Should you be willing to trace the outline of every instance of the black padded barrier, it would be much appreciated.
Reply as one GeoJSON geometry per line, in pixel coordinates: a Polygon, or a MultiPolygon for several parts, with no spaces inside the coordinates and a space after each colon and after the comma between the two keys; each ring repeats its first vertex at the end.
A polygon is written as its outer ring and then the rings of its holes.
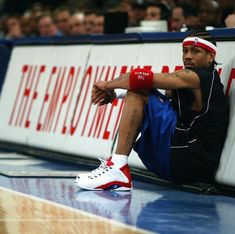
{"type": "Polygon", "coordinates": [[[1,93],[3,82],[4,84],[4,81],[7,69],[8,64],[10,57],[12,47],[12,43],[9,41],[5,40],[1,40],[0,43],[0,93],[1,93]]]}

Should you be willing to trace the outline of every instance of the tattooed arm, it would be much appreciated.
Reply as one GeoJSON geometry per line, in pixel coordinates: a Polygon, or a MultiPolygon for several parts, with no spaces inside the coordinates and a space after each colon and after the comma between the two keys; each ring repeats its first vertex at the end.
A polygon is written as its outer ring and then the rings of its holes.
{"type": "MultiPolygon", "coordinates": [[[[167,90],[172,90],[176,89],[185,88],[198,89],[200,86],[200,81],[198,75],[194,72],[188,69],[185,69],[171,73],[155,73],[153,80],[153,88],[157,88],[167,90]]],[[[115,94],[114,90],[118,88],[130,90],[129,77],[130,73],[126,73],[115,79],[110,81],[101,81],[94,84],[92,92],[92,103],[100,105],[106,104],[113,101],[115,94]]],[[[143,93],[147,90],[139,90],[140,93],[143,93]]]]}
{"type": "Polygon", "coordinates": [[[183,88],[189,88],[196,89],[200,87],[200,81],[198,75],[194,72],[188,69],[185,69],[171,73],[155,73],[154,76],[153,83],[153,87],[167,90],[171,90],[183,88]]]}
{"type": "MultiPolygon", "coordinates": [[[[200,82],[199,78],[197,74],[191,70],[187,69],[183,69],[172,73],[156,73],[154,74],[153,83],[153,88],[157,88],[161,89],[170,90],[182,88],[199,88],[200,86],[200,82]]],[[[129,77],[130,73],[126,73],[115,79],[111,81],[105,82],[103,83],[104,87],[102,88],[109,90],[113,90],[117,88],[121,88],[123,89],[130,90],[129,79],[129,77]]]]}

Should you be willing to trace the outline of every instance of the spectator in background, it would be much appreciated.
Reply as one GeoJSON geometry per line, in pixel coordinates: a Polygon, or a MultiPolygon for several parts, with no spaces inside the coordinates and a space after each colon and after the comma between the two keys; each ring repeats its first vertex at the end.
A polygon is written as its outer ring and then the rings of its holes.
{"type": "Polygon", "coordinates": [[[183,25],[187,23],[185,23],[185,18],[184,11],[183,7],[179,5],[179,6],[174,7],[171,14],[170,24],[170,28],[169,31],[180,31],[183,25]]]}
{"type": "Polygon", "coordinates": [[[141,20],[144,20],[146,12],[146,3],[145,5],[144,1],[123,1],[122,6],[122,10],[127,12],[128,16],[128,26],[132,27],[139,26],[141,20]]]}
{"type": "Polygon", "coordinates": [[[200,23],[198,15],[199,14],[198,9],[198,8],[192,5],[189,5],[185,4],[183,8],[184,10],[185,19],[185,23],[189,30],[190,29],[200,29],[200,23]]]}
{"type": "Polygon", "coordinates": [[[228,28],[235,28],[235,13],[233,14],[231,14],[226,17],[225,22],[225,26],[228,28]]]}
{"type": "Polygon", "coordinates": [[[146,11],[145,20],[153,21],[154,20],[167,20],[168,18],[168,11],[167,7],[163,4],[159,3],[160,4],[156,3],[149,3],[146,8],[146,11]]]}
{"type": "Polygon", "coordinates": [[[199,16],[200,24],[203,28],[210,27],[214,28],[223,26],[221,24],[221,17],[219,5],[217,1],[213,0],[206,0],[201,3],[199,11],[199,16]]]}
{"type": "Polygon", "coordinates": [[[61,33],[63,35],[69,35],[70,28],[69,25],[70,11],[65,7],[60,7],[62,8],[57,8],[54,13],[55,21],[57,28],[61,33]]]}
{"type": "Polygon", "coordinates": [[[29,37],[35,35],[36,35],[36,31],[31,16],[27,14],[28,15],[23,15],[21,18],[20,23],[22,32],[24,36],[29,37]]]}
{"type": "MultiPolygon", "coordinates": [[[[233,0],[216,0],[218,1],[221,13],[221,21],[223,25],[227,27],[225,20],[229,15],[235,13],[235,1],[233,0]]],[[[229,17],[229,22],[231,18],[232,17],[229,17]]]]}
{"type": "Polygon", "coordinates": [[[178,5],[174,8],[173,8],[171,17],[170,22],[170,31],[183,31],[191,29],[198,29],[200,25],[199,19],[198,16],[198,10],[193,5],[187,4],[180,4],[182,5],[178,5]]]}
{"type": "Polygon", "coordinates": [[[105,21],[104,15],[100,14],[97,14],[95,18],[94,24],[94,28],[93,33],[96,34],[103,34],[104,32],[104,19],[105,21]]]}
{"type": "Polygon", "coordinates": [[[23,36],[20,24],[20,21],[19,17],[14,15],[10,15],[5,18],[3,22],[3,26],[5,38],[9,39],[13,39],[20,38],[23,36]]]}
{"type": "Polygon", "coordinates": [[[37,25],[38,19],[43,13],[44,12],[48,11],[48,9],[44,7],[39,3],[35,3],[28,9],[26,11],[22,17],[21,19],[21,23],[22,31],[25,36],[29,36],[38,35],[38,27],[37,25]]]}
{"type": "Polygon", "coordinates": [[[85,11],[84,16],[84,30],[85,34],[93,34],[95,29],[95,21],[98,13],[96,12],[98,11],[92,10],[88,10],[90,11],[85,11]]]}
{"type": "Polygon", "coordinates": [[[69,20],[69,24],[70,30],[69,34],[72,35],[80,35],[84,34],[84,25],[83,21],[84,19],[84,15],[81,13],[76,13],[70,17],[69,20]]]}
{"type": "Polygon", "coordinates": [[[50,14],[48,13],[44,13],[46,14],[41,15],[38,20],[37,24],[38,32],[39,36],[47,37],[56,36],[60,36],[61,34],[58,30],[50,14]]]}

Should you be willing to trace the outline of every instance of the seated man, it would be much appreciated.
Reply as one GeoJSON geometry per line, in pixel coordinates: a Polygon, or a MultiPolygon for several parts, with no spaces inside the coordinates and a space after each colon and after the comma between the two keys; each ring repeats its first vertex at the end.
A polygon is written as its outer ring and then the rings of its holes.
{"type": "Polygon", "coordinates": [[[101,81],[94,84],[92,92],[92,103],[100,105],[107,104],[115,98],[115,88],[128,89],[125,99],[125,103],[121,119],[117,148],[115,154],[106,160],[102,160],[100,167],[91,172],[77,177],[76,182],[78,187],[91,190],[113,189],[118,190],[130,190],[132,186],[131,176],[128,165],[128,157],[133,147],[148,170],[152,171],[160,178],[166,179],[176,183],[193,182],[200,182],[213,183],[215,174],[218,166],[227,131],[228,121],[228,107],[220,78],[216,69],[215,57],[217,50],[216,43],[212,35],[205,31],[195,31],[185,38],[182,44],[184,69],[171,73],[154,73],[149,70],[138,68],[111,81],[101,81]],[[158,92],[157,89],[166,89],[167,97],[158,92]],[[141,131],[140,139],[135,140],[141,131]]]}

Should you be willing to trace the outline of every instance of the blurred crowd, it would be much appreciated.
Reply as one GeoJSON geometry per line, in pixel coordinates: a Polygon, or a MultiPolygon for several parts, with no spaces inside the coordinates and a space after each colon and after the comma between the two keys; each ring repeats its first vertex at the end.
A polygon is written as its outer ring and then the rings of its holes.
{"type": "MultiPolygon", "coordinates": [[[[75,4],[76,1],[69,1],[64,1],[60,4],[55,4],[54,6],[50,6],[45,3],[40,2],[35,2],[27,9],[22,13],[12,12],[2,14],[0,20],[0,32],[1,38],[6,38],[11,39],[24,37],[41,36],[49,37],[52,36],[62,36],[92,34],[101,34],[105,33],[105,22],[107,13],[112,12],[124,12],[128,18],[127,27],[135,27],[139,26],[141,21],[155,21],[162,20],[167,22],[167,31],[181,31],[190,29],[209,28],[235,28],[235,0],[124,0],[96,1],[88,0],[75,4]]],[[[112,24],[118,24],[117,21],[112,24]]]]}

